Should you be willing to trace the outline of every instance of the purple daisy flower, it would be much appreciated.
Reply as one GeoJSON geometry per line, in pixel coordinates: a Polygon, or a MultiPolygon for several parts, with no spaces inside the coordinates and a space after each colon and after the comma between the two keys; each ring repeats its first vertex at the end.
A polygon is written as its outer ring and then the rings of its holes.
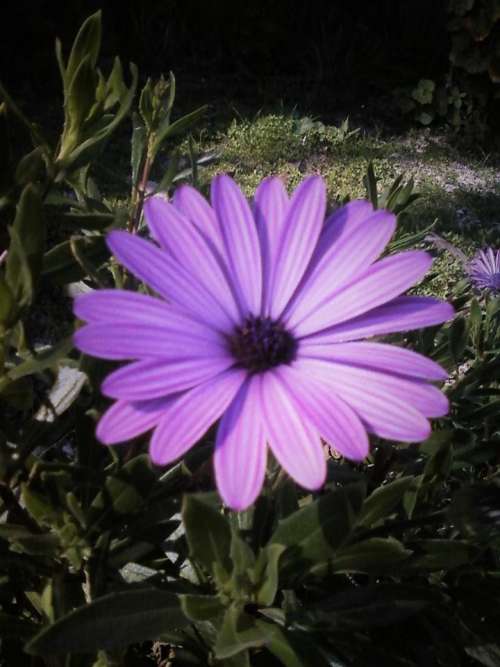
{"type": "Polygon", "coordinates": [[[468,270],[471,281],[475,286],[481,289],[488,289],[495,292],[500,291],[500,250],[495,251],[490,247],[486,249],[478,251],[468,265],[468,270]]]}
{"type": "Polygon", "coordinates": [[[105,359],[131,361],[105,378],[101,391],[116,401],[98,423],[97,435],[104,444],[119,443],[153,429],[149,453],[153,462],[162,466],[182,457],[220,417],[213,458],[217,485],[224,502],[238,511],[250,505],[259,494],[265,475],[268,445],[280,464],[298,484],[313,491],[323,485],[327,469],[321,437],[350,460],[363,460],[369,451],[368,432],[397,441],[422,441],[431,433],[428,418],[445,415],[449,406],[444,395],[427,381],[444,380],[448,374],[432,360],[400,347],[360,339],[441,323],[454,314],[451,305],[428,297],[399,296],[426,274],[432,259],[423,251],[408,251],[379,259],[396,227],[395,215],[374,208],[366,201],[353,201],[324,220],[326,204],[325,182],[319,177],[308,177],[289,198],[279,178],[266,178],[257,189],[252,208],[232,179],[222,174],[212,181],[211,206],[193,187],[178,188],[172,203],[154,196],[145,203],[145,216],[156,244],[122,231],[111,231],[106,241],[118,261],[159,296],[120,290],[100,290],[78,297],[74,313],[89,323],[75,333],[75,344],[85,353],[105,359]]]}

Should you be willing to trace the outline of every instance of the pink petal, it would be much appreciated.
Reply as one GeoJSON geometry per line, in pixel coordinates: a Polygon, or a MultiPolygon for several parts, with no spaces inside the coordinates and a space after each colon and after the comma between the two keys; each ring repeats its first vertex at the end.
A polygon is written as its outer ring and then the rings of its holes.
{"type": "Polygon", "coordinates": [[[448,378],[448,372],[434,361],[413,351],[393,345],[379,343],[361,342],[355,342],[332,344],[319,343],[311,337],[301,341],[300,348],[301,356],[322,358],[333,361],[361,367],[371,368],[401,375],[411,376],[417,378],[432,380],[444,380],[448,378]]]}
{"type": "Polygon", "coordinates": [[[403,296],[394,299],[388,303],[368,311],[361,315],[324,331],[313,334],[306,339],[312,342],[324,345],[399,332],[440,324],[452,318],[454,314],[454,308],[449,304],[431,297],[403,296]]]}
{"type": "Polygon", "coordinates": [[[199,231],[179,210],[161,196],[147,198],[144,207],[144,214],[154,237],[163,248],[171,252],[180,264],[187,269],[200,285],[204,285],[220,306],[234,322],[239,321],[239,313],[229,285],[217,259],[199,231]]]}
{"type": "Polygon", "coordinates": [[[217,214],[224,242],[228,263],[237,286],[241,302],[249,312],[256,314],[260,313],[262,290],[262,271],[260,247],[256,226],[249,204],[236,183],[227,174],[213,178],[211,192],[212,204],[217,214]]]}
{"type": "Polygon", "coordinates": [[[320,261],[326,251],[328,251],[332,244],[340,242],[347,236],[353,233],[355,229],[374,213],[373,205],[368,200],[354,200],[337,209],[330,215],[326,219],[319,239],[310,264],[311,270],[320,261]]]}
{"type": "Polygon", "coordinates": [[[113,253],[120,263],[127,267],[135,276],[144,282],[166,299],[173,302],[183,310],[191,313],[196,319],[223,330],[231,329],[233,323],[214,297],[204,285],[196,280],[188,269],[180,264],[167,253],[162,251],[153,244],[127,232],[119,231],[111,231],[107,237],[107,243],[113,253]]]}
{"type": "Polygon", "coordinates": [[[298,336],[302,337],[351,319],[392,299],[413,285],[425,275],[433,260],[427,253],[419,251],[407,251],[383,259],[371,266],[363,275],[329,299],[295,326],[295,331],[298,336]]]}
{"type": "Polygon", "coordinates": [[[197,331],[196,327],[180,332],[178,328],[169,326],[168,322],[163,324],[144,322],[119,322],[113,323],[107,322],[87,325],[77,330],[73,337],[75,346],[84,353],[105,359],[118,360],[165,357],[170,358],[178,356],[208,357],[212,355],[220,355],[225,348],[224,341],[214,332],[206,329],[197,331]]]}
{"type": "Polygon", "coordinates": [[[151,460],[158,465],[165,465],[179,458],[204,435],[207,430],[220,416],[231,402],[244,381],[246,375],[243,371],[231,369],[183,394],[167,408],[151,439],[150,452],[151,460]]]}
{"type": "Polygon", "coordinates": [[[284,223],[289,201],[285,188],[281,180],[276,177],[270,177],[263,180],[256,191],[254,201],[254,213],[261,246],[263,266],[264,312],[269,310],[269,282],[271,275],[271,269],[275,265],[281,237],[284,232],[284,223]]]}
{"type": "Polygon", "coordinates": [[[188,315],[180,313],[170,305],[158,298],[135,292],[117,289],[99,289],[76,297],[73,304],[73,310],[77,318],[91,322],[137,322],[170,325],[174,320],[179,326],[179,332],[193,326],[197,328],[203,327],[208,330],[206,326],[199,324],[188,315]]]}
{"type": "Polygon", "coordinates": [[[430,435],[430,425],[421,412],[424,408],[428,416],[437,416],[445,413],[447,406],[446,398],[434,387],[404,380],[384,374],[314,359],[301,359],[295,363],[298,370],[321,381],[354,409],[370,431],[382,437],[409,442],[423,441],[430,435]]]}
{"type": "Polygon", "coordinates": [[[276,254],[276,258],[269,297],[270,307],[270,315],[275,318],[279,317],[290,299],[304,274],[316,246],[323,224],[326,205],[326,191],[324,181],[319,177],[313,176],[302,181],[293,194],[283,226],[283,231],[276,254]]]}
{"type": "Polygon", "coordinates": [[[289,326],[293,327],[310,313],[314,311],[324,300],[336,293],[363,272],[380,256],[393,234],[396,226],[396,217],[384,211],[378,211],[365,220],[361,224],[351,225],[351,233],[346,232],[334,243],[330,247],[317,262],[306,282],[299,291],[290,308],[290,315],[288,319],[289,326]]]}
{"type": "Polygon", "coordinates": [[[427,417],[440,417],[448,413],[449,405],[446,396],[434,386],[420,380],[412,380],[392,374],[346,364],[333,362],[326,359],[314,359],[307,357],[303,357],[304,363],[310,364],[316,368],[322,368],[324,373],[331,376],[331,386],[337,388],[335,393],[348,402],[347,394],[352,392],[362,395],[365,391],[367,396],[371,393],[380,395],[388,399],[395,396],[409,403],[427,417]]]}
{"type": "Polygon", "coordinates": [[[298,484],[308,489],[315,490],[322,486],[326,477],[326,463],[318,432],[312,425],[307,417],[294,402],[277,369],[273,369],[259,376],[261,380],[261,389],[262,411],[264,419],[264,426],[270,448],[280,464],[298,484]]]}
{"type": "Polygon", "coordinates": [[[213,244],[216,249],[224,256],[224,247],[221,233],[215,213],[207,201],[196,189],[189,185],[182,185],[175,190],[173,202],[175,207],[179,209],[213,244]]]}
{"type": "Polygon", "coordinates": [[[155,426],[160,420],[165,410],[176,397],[169,397],[155,400],[131,403],[123,401],[116,401],[103,415],[98,423],[96,431],[97,438],[104,444],[108,445],[115,444],[131,439],[146,432],[155,426]]]}
{"type": "Polygon", "coordinates": [[[215,473],[218,489],[225,504],[237,511],[243,510],[253,503],[262,488],[266,469],[267,447],[262,423],[260,401],[260,378],[254,375],[242,386],[223,416],[218,430],[214,458],[215,473]]]}
{"type": "Polygon", "coordinates": [[[319,381],[298,371],[292,366],[283,366],[279,369],[280,375],[301,411],[306,414],[311,422],[326,441],[348,459],[359,461],[367,456],[369,449],[369,443],[366,431],[356,413],[334,393],[319,381]]]}
{"type": "Polygon", "coordinates": [[[221,351],[220,355],[212,355],[208,357],[164,360],[160,359],[149,359],[129,364],[109,374],[101,385],[102,393],[112,398],[122,399],[132,401],[141,401],[155,398],[183,391],[208,380],[225,370],[233,364],[233,359],[221,351]]]}

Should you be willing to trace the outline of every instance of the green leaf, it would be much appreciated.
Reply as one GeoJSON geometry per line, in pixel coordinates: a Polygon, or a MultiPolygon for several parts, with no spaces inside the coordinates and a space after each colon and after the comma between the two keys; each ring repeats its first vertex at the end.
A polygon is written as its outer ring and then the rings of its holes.
{"type": "Polygon", "coordinates": [[[231,560],[233,564],[233,574],[237,577],[243,574],[247,573],[247,571],[253,568],[255,564],[255,555],[250,547],[238,534],[236,530],[232,530],[232,535],[230,553],[231,560]]]}
{"type": "Polygon", "coordinates": [[[372,538],[343,547],[337,551],[335,556],[328,565],[328,570],[334,572],[364,572],[372,574],[388,573],[397,565],[408,559],[412,552],[404,547],[399,541],[393,538],[372,538]]]}
{"type": "Polygon", "coordinates": [[[44,278],[48,278],[53,284],[62,285],[80,280],[86,276],[86,272],[76,259],[72,247],[72,243],[75,248],[94,265],[98,265],[105,261],[109,256],[109,252],[102,236],[90,236],[86,237],[73,237],[70,241],[66,241],[56,246],[44,255],[43,260],[43,269],[42,274],[44,278]]]}
{"type": "Polygon", "coordinates": [[[107,114],[101,117],[100,123],[89,131],[90,136],[81,143],[73,150],[68,154],[60,153],[58,157],[68,168],[76,169],[88,163],[97,156],[104,144],[111,134],[127,115],[131,107],[134,98],[138,80],[138,71],[135,65],[131,63],[130,68],[132,78],[132,82],[130,86],[121,96],[119,100],[119,110],[114,114],[107,114]]]}
{"type": "Polygon", "coordinates": [[[211,573],[215,564],[217,564],[230,573],[231,568],[230,554],[231,540],[231,531],[228,523],[219,510],[207,502],[202,495],[184,495],[182,510],[182,516],[185,527],[190,556],[193,560],[204,566],[211,573]]]}
{"type": "Polygon", "coordinates": [[[24,186],[31,182],[37,182],[43,175],[45,164],[43,158],[43,149],[39,146],[22,158],[17,165],[15,175],[15,180],[19,185],[24,186]]]}
{"type": "Polygon", "coordinates": [[[132,130],[131,153],[132,184],[137,184],[141,168],[145,157],[146,139],[147,135],[145,126],[141,121],[138,114],[134,113],[132,117],[132,130]]]}
{"type": "Polygon", "coordinates": [[[190,621],[183,615],[177,596],[169,592],[150,587],[135,589],[109,594],[75,610],[41,631],[24,648],[30,655],[44,655],[70,653],[86,653],[104,649],[123,648],[131,644],[144,641],[160,639],[163,632],[184,627],[190,621]]]}
{"type": "Polygon", "coordinates": [[[378,197],[377,180],[374,172],[373,163],[370,161],[368,165],[366,174],[363,178],[364,183],[367,193],[367,197],[371,202],[374,208],[377,209],[378,207],[378,197]]]}
{"type": "MultiPolygon", "coordinates": [[[[102,12],[99,10],[87,18],[81,26],[73,44],[66,68],[64,77],[65,87],[69,86],[78,68],[83,60],[88,57],[90,66],[95,67],[98,59],[101,45],[101,37],[102,29],[101,22],[102,12]]],[[[60,47],[56,44],[56,53],[59,52],[58,59],[61,68],[63,62],[60,53],[60,47]]]]}
{"type": "Polygon", "coordinates": [[[126,515],[132,513],[142,506],[145,498],[149,495],[156,478],[151,466],[149,458],[146,454],[140,454],[126,463],[116,474],[107,477],[104,485],[104,489],[97,494],[92,503],[92,510],[108,513],[111,509],[117,515],[126,515]]]}
{"type": "Polygon", "coordinates": [[[116,220],[116,215],[112,213],[101,213],[94,212],[90,213],[63,213],[58,215],[58,221],[65,225],[68,225],[78,230],[94,230],[101,231],[112,225],[116,220]]]}
{"type": "Polygon", "coordinates": [[[0,272],[0,325],[7,327],[11,324],[15,314],[15,305],[12,293],[3,275],[0,272]]]}
{"type": "Polygon", "coordinates": [[[460,540],[432,539],[413,541],[410,545],[414,551],[414,558],[406,565],[405,570],[444,570],[449,571],[454,568],[463,566],[471,562],[477,555],[479,550],[476,546],[460,540]]]}
{"type": "Polygon", "coordinates": [[[193,595],[185,594],[183,595],[179,595],[180,604],[183,612],[186,617],[193,621],[202,621],[209,620],[224,613],[224,607],[217,596],[193,595]]]}
{"type": "Polygon", "coordinates": [[[271,653],[280,660],[285,667],[305,667],[305,665],[296,651],[289,642],[286,633],[278,627],[274,626],[271,638],[268,641],[266,646],[271,653]]]}
{"type": "MultiPolygon", "coordinates": [[[[68,92],[66,103],[69,124],[68,133],[68,141],[76,142],[76,138],[80,136],[81,132],[81,126],[89,114],[95,102],[95,91],[98,80],[97,75],[91,62],[89,55],[82,60],[71,81],[68,92]]],[[[61,150],[65,151],[64,140],[63,138],[63,145],[61,150]]]]}
{"type": "Polygon", "coordinates": [[[466,322],[462,316],[458,316],[453,321],[448,330],[448,343],[450,352],[456,364],[461,362],[464,351],[467,345],[468,337],[468,332],[466,322]]]}
{"type": "Polygon", "coordinates": [[[0,524],[0,538],[7,540],[23,552],[30,555],[39,555],[51,557],[55,557],[59,548],[59,540],[55,535],[47,533],[38,533],[32,532],[23,526],[12,524],[0,524]]]}
{"type": "Polygon", "coordinates": [[[403,477],[383,486],[376,488],[363,504],[357,524],[369,527],[373,527],[382,520],[388,517],[397,507],[402,500],[404,495],[414,482],[414,478],[410,476],[403,477]]]}
{"type": "Polygon", "coordinates": [[[280,522],[271,539],[271,543],[275,543],[294,548],[294,552],[302,559],[308,560],[313,562],[326,559],[332,556],[333,551],[339,547],[350,535],[361,507],[365,493],[364,485],[354,484],[337,489],[300,509],[280,522]]]}
{"type": "Polygon", "coordinates": [[[34,291],[42,266],[45,237],[45,227],[42,216],[42,204],[40,195],[35,186],[28,184],[23,190],[17,206],[15,220],[10,230],[11,240],[6,264],[5,279],[15,299],[21,306],[28,305],[32,300],[34,291]]]}
{"type": "Polygon", "coordinates": [[[56,366],[60,360],[68,355],[73,348],[72,337],[64,339],[52,347],[50,347],[38,353],[36,356],[26,360],[8,371],[8,375],[12,380],[16,380],[27,375],[31,375],[56,366]]]}
{"type": "Polygon", "coordinates": [[[270,606],[273,602],[278,589],[279,579],[279,573],[278,568],[279,560],[286,547],[280,544],[269,544],[259,554],[258,565],[261,560],[265,562],[265,566],[261,580],[262,583],[256,594],[256,603],[266,606],[270,606]]]}
{"type": "Polygon", "coordinates": [[[242,612],[239,606],[233,605],[226,611],[222,625],[218,633],[215,646],[215,654],[218,659],[222,659],[230,657],[252,647],[262,646],[272,637],[272,625],[257,621],[246,613],[242,612]]]}
{"type": "Polygon", "coordinates": [[[201,107],[188,114],[187,114],[171,124],[168,116],[160,125],[157,131],[151,150],[151,159],[154,159],[163,142],[186,131],[194,125],[205,113],[208,107],[205,105],[201,107]]]}
{"type": "Polygon", "coordinates": [[[145,125],[150,132],[152,130],[153,122],[153,95],[151,78],[150,80],[149,77],[141,92],[139,100],[139,110],[145,125]]]}

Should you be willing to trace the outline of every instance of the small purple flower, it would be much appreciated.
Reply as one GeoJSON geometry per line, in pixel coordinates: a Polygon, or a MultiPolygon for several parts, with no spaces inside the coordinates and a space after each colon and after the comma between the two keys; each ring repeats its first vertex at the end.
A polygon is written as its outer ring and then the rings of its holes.
{"type": "Polygon", "coordinates": [[[98,423],[97,435],[104,444],[119,443],[153,429],[149,454],[155,464],[165,465],[183,456],[220,417],[214,456],[216,483],[225,503],[238,511],[250,505],[261,491],[266,469],[267,447],[296,482],[308,489],[317,489],[325,482],[326,464],[320,436],[350,460],[363,460],[369,451],[368,432],[397,441],[422,441],[431,433],[428,418],[445,415],[449,405],[444,395],[427,381],[444,380],[448,374],[432,360],[400,347],[360,339],[441,323],[453,316],[452,306],[432,298],[400,295],[425,275],[432,261],[424,251],[408,251],[379,259],[395,230],[396,216],[386,211],[374,210],[368,201],[353,201],[324,220],[326,204],[325,182],[319,177],[308,177],[289,198],[279,178],[265,178],[256,191],[252,209],[232,178],[222,175],[212,181],[211,206],[193,187],[179,187],[171,204],[162,197],[148,198],[144,214],[156,244],[122,231],[111,231],[106,241],[118,261],[156,293],[157,297],[121,290],[100,290],[78,297],[74,313],[89,323],[75,333],[75,343],[81,351],[105,359],[131,361],[105,378],[102,393],[117,400],[98,423]]]}
{"type": "Polygon", "coordinates": [[[471,281],[477,288],[490,290],[496,292],[500,291],[500,250],[495,251],[490,247],[486,249],[478,251],[468,265],[468,270],[471,281]]]}

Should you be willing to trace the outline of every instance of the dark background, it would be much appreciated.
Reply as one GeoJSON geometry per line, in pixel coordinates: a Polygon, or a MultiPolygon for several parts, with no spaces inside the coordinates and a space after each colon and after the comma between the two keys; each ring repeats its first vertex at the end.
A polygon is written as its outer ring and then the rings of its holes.
{"type": "Polygon", "coordinates": [[[55,36],[61,37],[66,54],[82,21],[97,8],[103,8],[103,65],[117,53],[124,62],[135,61],[143,76],[174,70],[178,77],[198,78],[207,89],[230,85],[254,91],[264,81],[273,79],[273,93],[286,100],[291,80],[306,86],[316,85],[318,97],[337,98],[344,95],[365,95],[367,91],[390,91],[396,86],[424,77],[435,79],[447,70],[446,2],[442,0],[374,0],[370,2],[350,0],[313,0],[306,2],[295,0],[173,0],[133,2],[78,0],[62,3],[43,0],[9,0],[2,7],[2,25],[0,31],[1,78],[13,91],[27,89],[37,96],[52,95],[60,88],[53,47],[55,36]]]}

